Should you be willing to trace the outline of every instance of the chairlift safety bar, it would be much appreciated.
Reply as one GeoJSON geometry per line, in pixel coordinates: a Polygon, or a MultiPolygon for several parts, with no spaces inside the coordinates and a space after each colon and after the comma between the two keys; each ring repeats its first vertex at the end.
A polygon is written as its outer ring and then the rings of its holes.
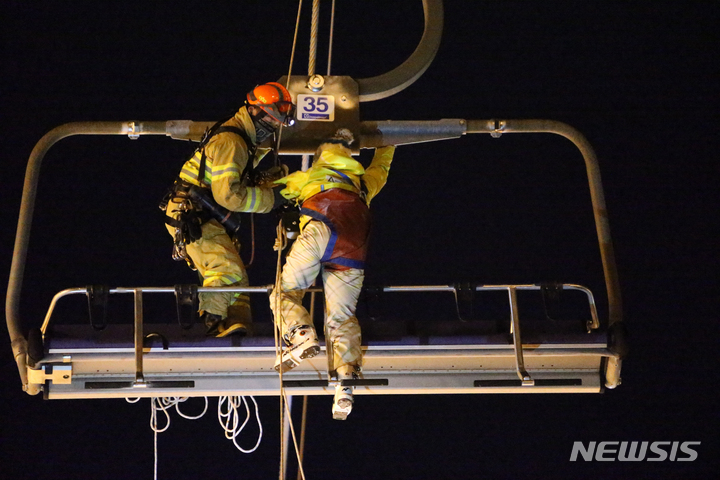
{"type": "MultiPolygon", "coordinates": [[[[450,285],[424,286],[388,286],[382,287],[382,292],[450,292],[457,293],[457,287],[450,285]]],[[[585,286],[574,284],[562,284],[563,289],[580,291],[586,294],[592,319],[587,324],[588,331],[599,328],[599,319],[593,293],[585,286]]],[[[87,288],[70,288],[59,292],[53,297],[40,330],[44,335],[50,325],[51,317],[58,302],[61,298],[71,295],[81,294],[85,295],[89,292],[87,288]]],[[[197,287],[197,293],[220,292],[247,293],[271,293],[273,285],[268,286],[246,287],[197,287]]],[[[132,294],[136,295],[144,293],[176,293],[176,287],[120,287],[108,290],[109,294],[132,294]]],[[[542,285],[532,284],[521,284],[517,285],[475,285],[475,291],[520,290],[541,290],[542,285]]],[[[310,287],[306,292],[313,293],[319,293],[323,291],[323,287],[310,287]]],[[[511,298],[511,306],[517,304],[511,298]]],[[[138,313],[136,309],[136,319],[138,313]]]]}

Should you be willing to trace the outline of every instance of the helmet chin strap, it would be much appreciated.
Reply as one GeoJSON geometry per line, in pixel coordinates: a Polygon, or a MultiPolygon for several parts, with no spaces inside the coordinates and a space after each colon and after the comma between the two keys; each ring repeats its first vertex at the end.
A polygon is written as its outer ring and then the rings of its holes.
{"type": "Polygon", "coordinates": [[[251,115],[255,127],[256,133],[256,144],[260,144],[272,136],[275,132],[275,128],[271,124],[264,120],[264,114],[262,117],[258,115],[251,115]]]}

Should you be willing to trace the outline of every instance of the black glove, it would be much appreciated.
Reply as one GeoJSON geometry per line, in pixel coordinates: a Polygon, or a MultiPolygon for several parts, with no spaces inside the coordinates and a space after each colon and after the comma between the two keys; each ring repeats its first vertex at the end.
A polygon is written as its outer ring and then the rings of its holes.
{"type": "Polygon", "coordinates": [[[253,185],[258,186],[263,186],[274,187],[273,182],[288,175],[288,167],[284,165],[278,165],[265,170],[253,170],[253,185]]]}
{"type": "Polygon", "coordinates": [[[277,186],[272,189],[274,197],[274,203],[272,209],[275,210],[289,204],[291,202],[281,195],[280,192],[285,186],[277,186]]]}
{"type": "Polygon", "coordinates": [[[183,240],[186,244],[192,243],[202,238],[202,231],[201,226],[203,222],[197,212],[184,212],[180,214],[178,219],[181,224],[181,228],[183,240]]]}
{"type": "Polygon", "coordinates": [[[295,240],[300,233],[300,216],[301,216],[299,208],[288,205],[281,208],[282,216],[281,214],[283,228],[288,239],[295,240]]]}

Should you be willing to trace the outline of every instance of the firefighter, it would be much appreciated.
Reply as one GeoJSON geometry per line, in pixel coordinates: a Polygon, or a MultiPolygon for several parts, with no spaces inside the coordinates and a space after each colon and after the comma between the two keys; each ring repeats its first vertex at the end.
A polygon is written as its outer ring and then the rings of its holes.
{"type": "MultiPolygon", "coordinates": [[[[219,122],[207,132],[193,156],[184,164],[170,194],[166,198],[166,221],[168,230],[175,240],[173,256],[176,260],[184,259],[200,273],[203,287],[235,286],[248,286],[249,282],[236,239],[231,238],[239,226],[239,222],[233,220],[232,212],[268,213],[285,201],[279,194],[279,188],[273,188],[272,181],[282,176],[286,171],[277,175],[264,185],[256,184],[256,166],[272,148],[263,146],[270,143],[276,130],[282,125],[291,125],[294,108],[289,92],[280,83],[272,82],[255,87],[248,93],[245,104],[230,118],[219,122]]],[[[233,334],[248,334],[252,320],[248,294],[238,293],[213,293],[199,294],[199,310],[208,336],[222,337],[233,334]]]]}
{"type": "MultiPolygon", "coordinates": [[[[320,350],[312,319],[301,303],[306,290],[321,272],[323,280],[326,312],[326,345],[332,352],[331,374],[342,380],[358,378],[362,364],[361,331],[355,312],[364,277],[364,268],[370,230],[369,203],[386,183],[395,148],[388,146],[377,149],[370,166],[366,169],[352,157],[350,146],[353,140],[352,132],[340,128],[333,137],[323,142],[315,153],[312,167],[305,172],[296,172],[276,181],[286,186],[280,194],[301,205],[300,234],[288,254],[281,274],[280,293],[274,290],[270,297],[271,308],[281,331],[286,347],[274,367],[284,372],[297,366],[303,359],[315,356],[320,350]]],[[[353,388],[337,385],[332,410],[334,419],[345,420],[353,408],[353,388]]]]}

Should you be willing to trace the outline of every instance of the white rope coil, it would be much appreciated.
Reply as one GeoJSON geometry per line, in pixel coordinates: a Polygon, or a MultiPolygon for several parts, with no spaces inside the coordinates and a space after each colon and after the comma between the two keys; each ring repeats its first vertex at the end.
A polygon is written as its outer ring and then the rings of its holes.
{"type": "MultiPolygon", "coordinates": [[[[236,448],[243,453],[253,453],[259,446],[262,439],[263,429],[259,414],[259,409],[254,397],[234,396],[221,396],[218,400],[218,420],[225,433],[226,438],[232,440],[236,448]],[[248,399],[254,404],[255,416],[258,424],[259,432],[257,441],[251,449],[244,449],[237,442],[238,437],[250,420],[250,410],[248,399]],[[244,403],[247,416],[241,424],[238,410],[244,403]]],[[[190,420],[198,420],[206,414],[209,406],[208,398],[204,396],[204,409],[197,415],[191,415],[181,411],[180,405],[188,400],[188,397],[151,397],[151,404],[150,428],[154,433],[154,478],[157,480],[158,456],[157,434],[167,431],[171,423],[170,410],[173,406],[181,417],[190,420]],[[165,416],[164,427],[159,427],[158,414],[160,410],[165,416]]],[[[141,398],[126,398],[127,403],[138,403],[141,398]]]]}
{"type": "Polygon", "coordinates": [[[218,404],[218,419],[225,432],[225,437],[233,441],[234,446],[243,453],[252,453],[258,448],[262,439],[263,431],[259,415],[259,408],[253,396],[248,397],[252,402],[254,406],[255,414],[259,429],[258,439],[254,447],[248,450],[242,448],[237,442],[237,437],[247,425],[250,419],[250,408],[247,398],[243,396],[225,396],[219,397],[218,404]],[[240,426],[238,408],[245,404],[246,417],[240,426]],[[227,404],[226,410],[223,410],[223,404],[227,404]]]}

